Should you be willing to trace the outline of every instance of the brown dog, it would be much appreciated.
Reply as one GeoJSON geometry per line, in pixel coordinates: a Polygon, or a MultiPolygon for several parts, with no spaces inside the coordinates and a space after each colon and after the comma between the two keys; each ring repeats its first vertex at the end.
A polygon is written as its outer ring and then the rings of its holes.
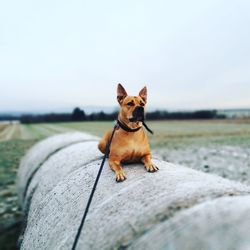
{"type": "MultiPolygon", "coordinates": [[[[110,147],[109,160],[109,164],[111,169],[115,172],[116,176],[116,181],[119,182],[124,181],[126,178],[125,174],[122,168],[121,163],[142,162],[148,172],[154,172],[158,170],[158,167],[154,165],[151,161],[151,156],[150,149],[147,136],[142,126],[142,122],[144,119],[144,111],[147,100],[147,90],[145,86],[139,93],[139,96],[128,96],[125,90],[120,83],[118,84],[117,91],[117,99],[120,105],[120,111],[118,116],[119,128],[115,131],[113,139],[110,147]]],[[[105,153],[105,149],[111,135],[112,129],[105,133],[98,146],[99,150],[103,153],[105,153]]]]}

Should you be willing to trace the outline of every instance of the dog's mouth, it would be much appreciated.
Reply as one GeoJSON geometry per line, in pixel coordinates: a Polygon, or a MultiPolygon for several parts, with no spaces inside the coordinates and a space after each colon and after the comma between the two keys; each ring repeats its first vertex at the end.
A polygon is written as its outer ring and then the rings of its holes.
{"type": "Polygon", "coordinates": [[[128,119],[130,120],[128,121],[133,122],[139,122],[139,121],[143,122],[144,120],[144,118],[142,117],[133,117],[128,119]]]}
{"type": "Polygon", "coordinates": [[[143,122],[144,120],[144,108],[140,106],[141,107],[136,107],[132,114],[132,117],[130,118],[129,119],[130,122],[139,122],[139,121],[143,122]]]}

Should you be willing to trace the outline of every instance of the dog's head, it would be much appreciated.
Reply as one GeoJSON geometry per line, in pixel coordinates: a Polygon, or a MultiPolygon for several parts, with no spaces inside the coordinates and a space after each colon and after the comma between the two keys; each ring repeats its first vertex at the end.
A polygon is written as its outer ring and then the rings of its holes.
{"type": "Polygon", "coordinates": [[[147,88],[145,87],[140,91],[138,96],[128,96],[126,91],[121,84],[118,84],[117,91],[117,98],[118,102],[120,105],[120,111],[119,116],[124,122],[129,123],[135,123],[142,122],[144,121],[145,111],[145,107],[147,100],[147,88]]]}

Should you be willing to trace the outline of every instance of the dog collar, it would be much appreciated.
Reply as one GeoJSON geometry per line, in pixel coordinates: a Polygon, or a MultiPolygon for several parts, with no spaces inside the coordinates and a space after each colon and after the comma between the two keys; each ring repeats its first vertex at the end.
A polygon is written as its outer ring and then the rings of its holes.
{"type": "Polygon", "coordinates": [[[121,122],[122,121],[117,120],[117,123],[119,126],[120,127],[127,132],[135,132],[141,129],[143,127],[139,127],[134,129],[130,128],[121,122]]]}

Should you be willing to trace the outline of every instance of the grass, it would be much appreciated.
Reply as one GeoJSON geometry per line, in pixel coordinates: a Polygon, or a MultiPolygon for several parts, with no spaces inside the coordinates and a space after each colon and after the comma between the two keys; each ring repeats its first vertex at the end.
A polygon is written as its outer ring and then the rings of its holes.
{"type": "Polygon", "coordinates": [[[152,147],[180,147],[184,147],[195,144],[201,145],[205,146],[212,143],[219,144],[242,144],[250,142],[250,125],[247,120],[246,123],[238,123],[238,121],[232,122],[234,121],[216,120],[208,120],[206,121],[155,121],[149,123],[152,128],[156,133],[152,136],[150,134],[150,140],[152,147]]]}
{"type": "MultiPolygon", "coordinates": [[[[228,139],[231,143],[234,139],[241,138],[239,142],[244,141],[244,138],[249,138],[250,134],[250,124],[248,120],[209,120],[201,121],[151,121],[147,124],[154,130],[155,134],[149,137],[153,146],[159,146],[164,145],[168,141],[181,141],[189,140],[198,141],[203,139],[208,140],[226,142],[228,139]]],[[[113,127],[114,122],[70,122],[68,123],[50,123],[19,125],[14,129],[13,136],[9,138],[24,139],[22,140],[34,139],[39,140],[58,133],[73,131],[81,131],[90,133],[101,137],[105,131],[113,127]]],[[[5,141],[5,138],[1,139],[5,141]]]]}
{"type": "Polygon", "coordinates": [[[66,123],[59,123],[56,125],[61,126],[62,126],[66,128],[72,128],[70,129],[81,131],[90,133],[98,136],[101,137],[108,129],[113,128],[114,124],[114,122],[110,121],[106,122],[84,122],[66,123]]]}
{"type": "Polygon", "coordinates": [[[25,153],[27,149],[31,147],[37,140],[8,140],[0,143],[0,205],[0,243],[1,249],[16,249],[16,244],[20,230],[20,224],[18,224],[16,228],[12,226],[16,224],[16,222],[22,219],[22,213],[19,208],[17,202],[17,197],[15,184],[17,168],[18,168],[20,160],[25,153]]]}
{"type": "MultiPolygon", "coordinates": [[[[81,131],[90,133],[101,137],[105,131],[113,127],[114,122],[73,122],[69,123],[19,124],[14,124],[8,125],[4,124],[0,124],[0,217],[0,249],[15,249],[15,244],[20,228],[16,227],[9,230],[4,230],[21,218],[22,215],[17,205],[15,185],[16,173],[21,158],[30,147],[38,141],[52,135],[65,132],[76,131],[81,131]]],[[[238,145],[242,146],[249,145],[250,141],[250,125],[249,120],[215,120],[199,121],[152,121],[148,122],[148,126],[155,132],[154,135],[149,135],[150,145],[154,148],[173,149],[183,147],[188,147],[192,145],[199,145],[204,146],[212,144],[225,145],[238,145]]]]}
{"type": "Polygon", "coordinates": [[[0,132],[1,132],[9,125],[6,124],[0,124],[0,132]]]}

